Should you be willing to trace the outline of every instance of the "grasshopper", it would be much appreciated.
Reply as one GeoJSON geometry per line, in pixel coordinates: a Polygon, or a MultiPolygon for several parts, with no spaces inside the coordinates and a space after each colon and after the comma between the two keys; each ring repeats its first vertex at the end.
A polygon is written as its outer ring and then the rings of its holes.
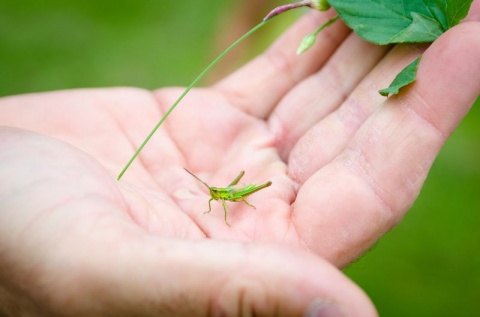
{"type": "Polygon", "coordinates": [[[221,200],[223,205],[224,213],[224,219],[226,224],[230,226],[227,220],[227,212],[226,201],[238,202],[243,201],[249,206],[255,209],[255,206],[252,205],[244,198],[264,188],[268,187],[272,184],[271,180],[265,183],[258,186],[254,184],[250,184],[243,187],[237,185],[238,183],[245,173],[244,171],[241,171],[237,177],[225,188],[210,187],[207,183],[203,181],[191,172],[185,168],[186,171],[203,184],[208,188],[210,193],[211,197],[208,203],[210,209],[203,214],[211,212],[211,200],[221,200]]]}

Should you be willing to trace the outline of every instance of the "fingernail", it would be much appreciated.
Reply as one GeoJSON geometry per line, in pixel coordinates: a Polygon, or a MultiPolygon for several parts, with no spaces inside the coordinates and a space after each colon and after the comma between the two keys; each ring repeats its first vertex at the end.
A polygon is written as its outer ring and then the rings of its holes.
{"type": "Polygon", "coordinates": [[[304,316],[307,317],[347,317],[345,312],[339,304],[332,301],[319,300],[317,299],[312,302],[306,312],[304,316]]]}

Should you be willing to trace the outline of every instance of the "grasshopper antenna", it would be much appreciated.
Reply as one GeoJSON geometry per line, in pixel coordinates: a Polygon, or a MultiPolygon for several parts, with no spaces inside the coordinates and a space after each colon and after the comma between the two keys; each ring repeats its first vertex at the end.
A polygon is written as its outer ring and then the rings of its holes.
{"type": "Polygon", "coordinates": [[[210,190],[210,186],[205,182],[201,180],[201,179],[185,168],[183,169],[187,172],[203,184],[210,190]]]}

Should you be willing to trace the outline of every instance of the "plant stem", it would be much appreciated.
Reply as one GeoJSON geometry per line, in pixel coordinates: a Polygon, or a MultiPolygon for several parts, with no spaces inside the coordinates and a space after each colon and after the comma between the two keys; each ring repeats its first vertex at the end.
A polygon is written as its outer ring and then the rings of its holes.
{"type": "Polygon", "coordinates": [[[165,120],[192,88],[204,77],[207,72],[235,47],[241,42],[265,25],[268,21],[264,20],[246,33],[226,49],[203,70],[191,83],[174,103],[167,111],[162,117],[157,124],[139,147],[118,176],[116,180],[120,180],[124,174],[142,150],[159,128],[165,120]]]}
{"type": "Polygon", "coordinates": [[[301,1],[289,4],[279,6],[272,10],[263,20],[263,21],[267,21],[273,17],[293,9],[307,6],[311,6],[312,2],[311,0],[303,0],[305,1],[301,1]]]}
{"type": "Polygon", "coordinates": [[[318,28],[313,34],[316,36],[325,28],[330,26],[337,21],[340,17],[341,16],[337,15],[336,16],[330,19],[325,23],[318,28]]]}

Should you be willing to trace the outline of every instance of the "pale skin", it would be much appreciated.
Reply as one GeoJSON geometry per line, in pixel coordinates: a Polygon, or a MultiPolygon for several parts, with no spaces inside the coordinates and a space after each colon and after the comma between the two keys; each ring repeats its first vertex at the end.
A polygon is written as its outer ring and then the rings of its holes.
{"type": "MultiPolygon", "coordinates": [[[[194,90],[160,129],[119,183],[115,177],[157,120],[179,94],[180,89],[162,89],[152,92],[128,88],[68,91],[8,97],[0,100],[0,304],[6,315],[41,316],[150,316],[167,315],[190,316],[221,312],[233,316],[250,311],[260,315],[300,316],[309,308],[341,312],[351,316],[377,316],[374,307],[365,294],[338,270],[357,258],[403,217],[417,196],[435,156],[480,93],[480,22],[465,22],[451,30],[430,46],[383,48],[364,43],[339,23],[321,33],[313,50],[298,58],[294,53],[300,40],[332,15],[312,12],[287,31],[268,51],[232,75],[209,88],[194,90]],[[209,215],[202,214],[209,197],[202,185],[183,170],[184,166],[210,184],[227,184],[245,169],[245,184],[271,180],[273,185],[248,197],[255,210],[242,203],[229,205],[229,227],[224,224],[222,204],[213,204],[209,215]],[[418,75],[418,81],[397,97],[386,99],[377,94],[404,66],[426,48],[418,75]]],[[[480,1],[475,1],[469,20],[480,20],[480,1]]]]}

